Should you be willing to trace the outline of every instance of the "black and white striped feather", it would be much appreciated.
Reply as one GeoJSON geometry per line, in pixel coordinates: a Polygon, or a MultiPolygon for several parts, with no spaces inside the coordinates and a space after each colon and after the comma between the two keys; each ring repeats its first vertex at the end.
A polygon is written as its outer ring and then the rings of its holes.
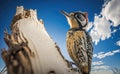
{"type": "Polygon", "coordinates": [[[66,37],[67,47],[68,51],[70,56],[76,64],[80,70],[84,72],[85,70],[86,74],[89,74],[91,66],[92,56],[93,47],[92,46],[92,40],[88,33],[87,34],[84,30],[76,29],[70,29],[67,33],[67,39],[66,37]]]}

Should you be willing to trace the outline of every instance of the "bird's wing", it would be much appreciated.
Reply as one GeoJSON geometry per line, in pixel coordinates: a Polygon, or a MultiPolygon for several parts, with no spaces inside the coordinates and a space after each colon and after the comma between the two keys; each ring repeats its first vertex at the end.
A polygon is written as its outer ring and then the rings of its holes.
{"type": "Polygon", "coordinates": [[[92,38],[91,37],[88,33],[86,33],[87,41],[87,51],[88,59],[89,71],[91,70],[91,66],[93,53],[92,38]]]}
{"type": "Polygon", "coordinates": [[[81,69],[81,71],[88,73],[86,72],[90,72],[91,66],[92,57],[93,53],[92,55],[93,49],[92,44],[92,40],[89,34],[84,31],[80,30],[75,31],[71,30],[73,31],[68,31],[67,36],[67,48],[70,56],[73,60],[79,69],[81,69]]]}

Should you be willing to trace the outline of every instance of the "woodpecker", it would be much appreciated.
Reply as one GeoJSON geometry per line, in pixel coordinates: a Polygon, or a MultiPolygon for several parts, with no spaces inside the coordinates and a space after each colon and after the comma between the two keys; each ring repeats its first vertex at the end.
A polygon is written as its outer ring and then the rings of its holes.
{"type": "Polygon", "coordinates": [[[91,66],[93,52],[92,39],[91,37],[86,30],[88,23],[88,17],[87,12],[82,12],[78,11],[70,13],[70,14],[64,11],[61,11],[61,12],[67,19],[68,23],[70,26],[70,28],[67,33],[66,38],[66,44],[69,55],[71,58],[75,63],[77,67],[78,67],[82,74],[90,74],[91,66]]]}

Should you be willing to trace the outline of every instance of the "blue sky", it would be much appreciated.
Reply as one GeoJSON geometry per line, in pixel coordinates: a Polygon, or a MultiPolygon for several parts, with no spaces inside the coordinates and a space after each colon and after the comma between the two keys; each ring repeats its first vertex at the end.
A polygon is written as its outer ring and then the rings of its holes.
{"type": "MultiPolygon", "coordinates": [[[[120,68],[120,62],[119,64],[120,58],[120,19],[119,21],[120,15],[120,10],[119,5],[120,7],[120,1],[118,0],[76,0],[41,0],[37,1],[31,0],[32,1],[18,0],[0,0],[0,48],[7,48],[7,47],[4,42],[3,37],[3,32],[5,28],[10,32],[10,31],[9,27],[12,19],[16,11],[16,6],[24,6],[25,9],[37,9],[37,13],[38,19],[43,19],[45,26],[46,29],[49,34],[52,38],[60,47],[62,52],[66,59],[70,60],[70,59],[67,52],[65,40],[66,38],[66,33],[69,29],[69,26],[66,19],[60,12],[62,10],[66,11],[67,12],[79,11],[88,12],[89,24],[89,28],[88,32],[89,32],[93,39],[94,45],[94,50],[93,65],[93,69],[97,67],[98,69],[105,68],[115,67],[120,68]]],[[[4,65],[4,64],[0,56],[0,70],[4,65]]]]}

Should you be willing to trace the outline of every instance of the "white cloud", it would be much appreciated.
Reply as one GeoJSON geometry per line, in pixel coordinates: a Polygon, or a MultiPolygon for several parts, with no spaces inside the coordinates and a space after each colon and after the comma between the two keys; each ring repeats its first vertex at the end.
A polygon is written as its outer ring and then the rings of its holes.
{"type": "Polygon", "coordinates": [[[96,71],[91,71],[91,73],[89,74],[112,74],[114,73],[110,70],[98,70],[96,71]]]}
{"type": "Polygon", "coordinates": [[[111,35],[111,31],[110,27],[111,25],[109,21],[107,21],[105,17],[103,17],[95,15],[94,21],[93,25],[94,23],[94,28],[91,30],[90,35],[92,36],[93,42],[95,42],[96,45],[100,40],[104,40],[110,37],[111,35]]]}
{"type": "Polygon", "coordinates": [[[97,54],[93,54],[93,57],[97,57],[97,54]]]}
{"type": "Polygon", "coordinates": [[[106,0],[104,4],[103,3],[103,7],[99,15],[95,15],[94,20],[94,22],[90,24],[93,24],[95,26],[91,29],[90,34],[92,37],[94,43],[95,41],[96,46],[97,44],[100,40],[104,40],[110,38],[112,33],[115,33],[116,31],[117,30],[113,30],[111,33],[111,28],[109,27],[114,26],[118,26],[120,23],[120,0],[106,0]]]}
{"type": "Polygon", "coordinates": [[[105,64],[101,61],[95,61],[97,62],[92,62],[92,64],[93,66],[98,65],[100,65],[105,64]]]}
{"type": "Polygon", "coordinates": [[[95,42],[96,46],[99,41],[100,41],[100,37],[97,31],[93,29],[92,29],[90,33],[91,37],[92,37],[92,41],[95,42]]]}
{"type": "Polygon", "coordinates": [[[117,29],[115,29],[110,33],[114,33],[117,32],[117,29]]]}
{"type": "Polygon", "coordinates": [[[92,70],[109,70],[111,68],[108,66],[102,65],[100,66],[96,66],[92,67],[92,70]]]}
{"type": "Polygon", "coordinates": [[[120,40],[116,42],[116,45],[120,46],[120,40]]]}
{"type": "Polygon", "coordinates": [[[91,73],[92,74],[112,74],[111,67],[106,65],[102,65],[105,64],[101,61],[94,61],[96,62],[92,62],[91,73]]]}
{"type": "Polygon", "coordinates": [[[107,20],[111,20],[113,22],[113,26],[118,26],[120,23],[120,19],[119,21],[120,15],[120,0],[110,0],[107,4],[106,2],[106,6],[105,4],[102,10],[101,14],[106,17],[107,20]]]}
{"type": "Polygon", "coordinates": [[[104,53],[106,52],[99,52],[98,54],[94,54],[93,57],[96,58],[100,59],[110,56],[112,56],[117,53],[120,53],[120,49],[111,51],[104,53]]]}
{"type": "Polygon", "coordinates": [[[119,53],[120,51],[120,50],[114,50],[113,53],[119,53]]]}
{"type": "Polygon", "coordinates": [[[93,26],[93,22],[89,22],[87,26],[87,31],[89,31],[93,26]]]}

